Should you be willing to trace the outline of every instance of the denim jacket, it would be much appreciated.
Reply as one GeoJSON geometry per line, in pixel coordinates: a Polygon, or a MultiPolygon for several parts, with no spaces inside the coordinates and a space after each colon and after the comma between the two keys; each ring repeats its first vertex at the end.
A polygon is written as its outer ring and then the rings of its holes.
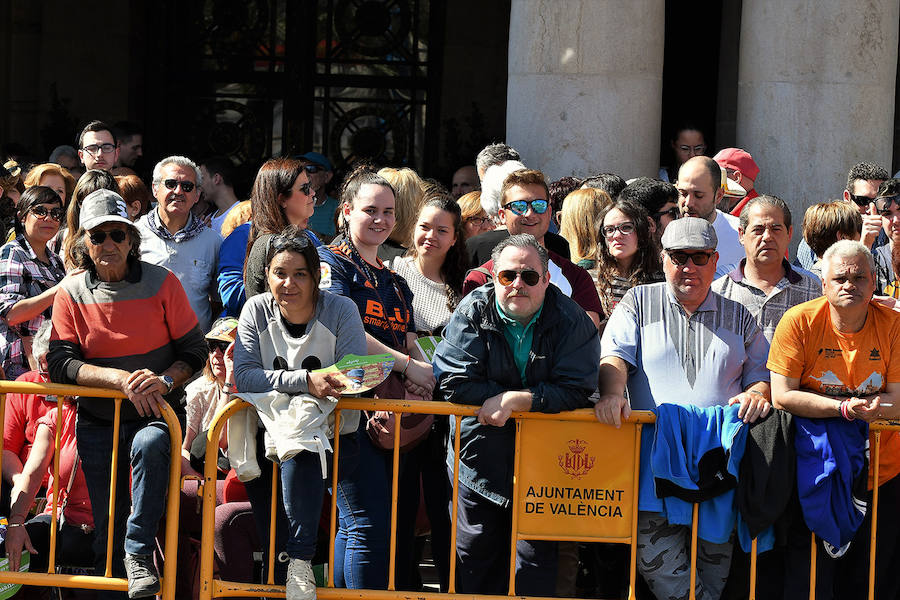
{"type": "MultiPolygon", "coordinates": [[[[445,329],[443,341],[438,346],[434,360],[434,370],[438,382],[434,398],[462,404],[481,405],[488,398],[505,391],[522,389],[522,381],[502,329],[503,325],[496,307],[493,284],[489,283],[473,291],[462,300],[445,329]]],[[[525,371],[528,387],[533,395],[531,411],[551,413],[591,406],[589,397],[597,387],[600,352],[599,337],[595,326],[582,308],[551,285],[547,289],[542,311],[535,324],[532,348],[525,371]]],[[[464,417],[461,423],[460,482],[488,500],[504,507],[509,507],[512,491],[515,426],[511,419],[502,427],[478,424],[476,417],[464,417]]],[[[454,461],[451,442],[447,465],[452,469],[454,461]]],[[[455,422],[451,419],[451,440],[455,433],[455,422]]]]}

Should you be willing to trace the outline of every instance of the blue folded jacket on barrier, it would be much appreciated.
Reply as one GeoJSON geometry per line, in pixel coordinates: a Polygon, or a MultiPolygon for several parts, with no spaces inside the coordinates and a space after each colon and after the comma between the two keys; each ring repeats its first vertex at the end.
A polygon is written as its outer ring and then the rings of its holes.
{"type": "Polygon", "coordinates": [[[865,517],[868,476],[868,424],[861,420],[849,421],[837,418],[818,419],[794,417],[798,494],[806,526],[824,541],[840,550],[850,542],[865,517]]]}

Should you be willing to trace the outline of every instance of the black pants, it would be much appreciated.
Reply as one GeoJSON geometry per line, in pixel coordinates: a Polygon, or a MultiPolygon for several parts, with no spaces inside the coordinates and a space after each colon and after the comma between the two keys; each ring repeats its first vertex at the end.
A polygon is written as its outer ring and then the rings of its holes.
{"type": "MultiPolygon", "coordinates": [[[[457,592],[467,594],[473,593],[505,595],[508,591],[512,509],[502,507],[487,500],[461,483],[459,487],[457,530],[457,592]]],[[[516,594],[521,595],[555,597],[558,554],[558,542],[519,540],[516,546],[516,594]]]]}

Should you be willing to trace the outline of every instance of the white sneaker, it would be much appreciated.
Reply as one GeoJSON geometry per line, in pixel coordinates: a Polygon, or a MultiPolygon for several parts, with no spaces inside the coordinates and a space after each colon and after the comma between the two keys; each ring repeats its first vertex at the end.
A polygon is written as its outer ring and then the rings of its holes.
{"type": "Polygon", "coordinates": [[[316,583],[310,560],[295,559],[291,559],[289,563],[287,571],[286,590],[286,600],[316,600],[316,583]]]}

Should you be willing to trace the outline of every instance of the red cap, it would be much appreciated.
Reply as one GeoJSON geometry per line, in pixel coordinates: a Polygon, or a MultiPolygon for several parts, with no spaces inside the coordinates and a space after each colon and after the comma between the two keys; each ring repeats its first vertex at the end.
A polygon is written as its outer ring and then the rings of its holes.
{"type": "Polygon", "coordinates": [[[739,171],[748,178],[754,180],[758,177],[760,170],[758,166],[750,154],[744,150],[739,148],[726,148],[719,151],[713,158],[720,166],[720,167],[739,171]]]}

